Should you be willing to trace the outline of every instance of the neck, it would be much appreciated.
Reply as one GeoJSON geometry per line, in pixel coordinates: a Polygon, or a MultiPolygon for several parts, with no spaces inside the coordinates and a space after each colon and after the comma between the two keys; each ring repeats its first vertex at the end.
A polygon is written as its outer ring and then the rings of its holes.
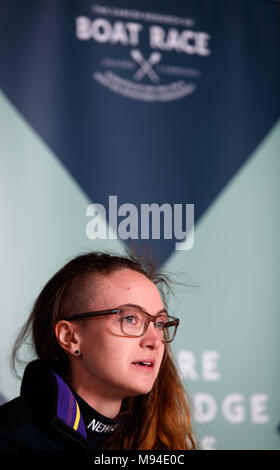
{"type": "Polygon", "coordinates": [[[98,379],[90,377],[84,377],[81,372],[76,374],[72,369],[72,376],[70,381],[70,385],[75,392],[87,403],[94,409],[99,413],[106,417],[114,419],[118,414],[120,410],[122,402],[122,398],[118,395],[114,396],[112,386],[108,391],[107,387],[104,387],[104,384],[99,382],[98,379]]]}
{"type": "Polygon", "coordinates": [[[114,419],[118,414],[120,410],[122,401],[118,400],[113,400],[112,398],[108,398],[103,396],[100,396],[96,393],[93,394],[92,392],[86,389],[81,385],[76,386],[72,385],[73,388],[78,395],[89,405],[95,410],[102,415],[109,418],[114,419]]]}

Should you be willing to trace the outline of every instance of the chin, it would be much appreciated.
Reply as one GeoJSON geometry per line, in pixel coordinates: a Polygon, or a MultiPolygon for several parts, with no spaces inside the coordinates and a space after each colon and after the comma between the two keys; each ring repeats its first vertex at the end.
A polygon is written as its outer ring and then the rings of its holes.
{"type": "Polygon", "coordinates": [[[143,386],[143,385],[139,387],[136,387],[133,389],[128,390],[126,397],[131,397],[136,396],[149,394],[153,387],[153,383],[152,385],[143,386]]]}

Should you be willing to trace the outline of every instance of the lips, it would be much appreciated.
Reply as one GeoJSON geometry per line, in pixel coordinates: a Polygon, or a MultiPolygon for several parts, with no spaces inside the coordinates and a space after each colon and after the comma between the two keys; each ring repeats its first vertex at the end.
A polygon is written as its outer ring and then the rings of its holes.
{"type": "Polygon", "coordinates": [[[141,360],[132,362],[132,364],[143,368],[153,368],[155,361],[154,359],[145,359],[141,360]]]}

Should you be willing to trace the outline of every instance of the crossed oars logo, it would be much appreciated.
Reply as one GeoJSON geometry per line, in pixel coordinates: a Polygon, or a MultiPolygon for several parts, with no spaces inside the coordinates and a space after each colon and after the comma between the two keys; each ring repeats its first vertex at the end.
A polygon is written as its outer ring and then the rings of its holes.
{"type": "Polygon", "coordinates": [[[151,53],[151,54],[147,60],[143,57],[142,53],[137,49],[132,49],[130,52],[131,57],[137,62],[140,66],[139,70],[135,73],[133,78],[138,81],[140,80],[146,75],[154,82],[159,82],[160,78],[157,74],[153,69],[152,67],[160,61],[162,56],[160,53],[155,51],[151,53]]]}

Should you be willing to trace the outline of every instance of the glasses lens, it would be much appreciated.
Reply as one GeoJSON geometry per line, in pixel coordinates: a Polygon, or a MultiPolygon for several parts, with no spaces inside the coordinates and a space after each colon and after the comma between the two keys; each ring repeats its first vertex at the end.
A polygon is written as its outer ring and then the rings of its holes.
{"type": "Polygon", "coordinates": [[[167,343],[171,342],[174,338],[176,333],[177,327],[177,326],[176,322],[172,321],[172,319],[168,318],[168,320],[165,324],[164,333],[163,342],[167,343]]]}
{"type": "MultiPolygon", "coordinates": [[[[135,336],[140,336],[144,334],[146,327],[147,323],[147,315],[143,312],[136,309],[130,309],[122,312],[122,329],[123,333],[128,335],[135,336]]],[[[177,324],[173,317],[169,317],[165,315],[156,317],[154,325],[158,332],[160,338],[162,342],[167,343],[171,342],[174,338],[176,333],[177,328],[177,324]]]]}
{"type": "Polygon", "coordinates": [[[141,335],[143,333],[145,326],[145,314],[135,309],[129,309],[131,310],[127,310],[123,311],[122,318],[122,327],[123,333],[130,335],[137,336],[141,335]]]}

